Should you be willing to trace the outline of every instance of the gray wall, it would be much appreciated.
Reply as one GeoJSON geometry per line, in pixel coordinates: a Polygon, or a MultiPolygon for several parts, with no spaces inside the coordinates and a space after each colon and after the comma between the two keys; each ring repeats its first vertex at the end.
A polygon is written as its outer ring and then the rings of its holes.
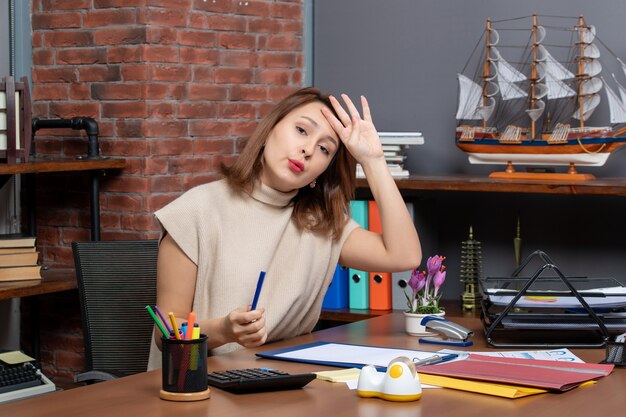
{"type": "MultiPolygon", "coordinates": [[[[382,131],[423,131],[426,144],[411,148],[407,165],[413,173],[428,175],[462,174],[485,175],[503,167],[469,164],[466,155],[454,146],[454,137],[457,88],[456,73],[461,71],[483,31],[487,17],[497,20],[537,14],[567,16],[584,15],[586,22],[596,25],[598,37],[619,56],[626,58],[626,46],[623,21],[626,16],[626,3],[622,0],[599,0],[592,2],[577,0],[438,0],[352,0],[314,1],[313,84],[333,94],[345,92],[353,96],[366,95],[370,103],[377,128],[382,131]]],[[[560,196],[494,193],[417,192],[410,195],[415,201],[416,217],[425,255],[439,253],[448,256],[449,280],[444,298],[455,298],[460,292],[458,281],[460,242],[466,238],[468,226],[473,225],[477,239],[483,242],[484,275],[508,274],[514,267],[512,244],[517,216],[521,217],[525,256],[537,248],[546,251],[565,273],[594,276],[613,276],[621,280],[626,270],[626,198],[594,196],[560,196]]],[[[581,168],[580,172],[589,172],[599,177],[626,176],[626,150],[615,152],[604,167],[581,168]]],[[[607,113],[604,106],[597,110],[599,117],[607,113]]]]}

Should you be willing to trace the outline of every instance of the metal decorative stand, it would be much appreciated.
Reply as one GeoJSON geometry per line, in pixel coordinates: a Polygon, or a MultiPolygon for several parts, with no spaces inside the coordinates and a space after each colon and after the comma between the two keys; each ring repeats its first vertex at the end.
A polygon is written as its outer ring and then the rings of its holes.
{"type": "Polygon", "coordinates": [[[461,242],[461,257],[460,280],[464,286],[464,291],[462,295],[462,304],[464,310],[474,310],[480,306],[481,296],[479,289],[479,281],[481,274],[481,242],[474,239],[472,226],[470,226],[468,240],[461,242]]]}

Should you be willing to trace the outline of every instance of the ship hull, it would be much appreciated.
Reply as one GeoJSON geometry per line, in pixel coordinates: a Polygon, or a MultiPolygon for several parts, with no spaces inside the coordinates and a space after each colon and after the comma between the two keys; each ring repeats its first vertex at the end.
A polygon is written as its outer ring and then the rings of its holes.
{"type": "Polygon", "coordinates": [[[626,137],[598,137],[575,139],[570,139],[563,143],[551,144],[544,140],[523,140],[519,143],[504,144],[496,139],[478,139],[472,142],[460,141],[457,135],[456,141],[457,147],[467,153],[471,164],[502,164],[513,163],[525,165],[568,165],[572,163],[582,166],[602,166],[607,160],[611,153],[622,146],[626,145],[626,137]]]}

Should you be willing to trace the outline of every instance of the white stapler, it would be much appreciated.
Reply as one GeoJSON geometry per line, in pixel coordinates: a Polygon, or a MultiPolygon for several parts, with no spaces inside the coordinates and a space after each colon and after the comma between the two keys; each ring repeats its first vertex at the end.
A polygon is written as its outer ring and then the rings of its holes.
{"type": "Polygon", "coordinates": [[[442,318],[433,316],[427,316],[422,319],[421,324],[428,330],[432,330],[442,334],[445,337],[424,337],[419,339],[419,343],[427,343],[457,346],[470,346],[474,343],[468,339],[474,335],[472,331],[458,324],[442,318]]]}

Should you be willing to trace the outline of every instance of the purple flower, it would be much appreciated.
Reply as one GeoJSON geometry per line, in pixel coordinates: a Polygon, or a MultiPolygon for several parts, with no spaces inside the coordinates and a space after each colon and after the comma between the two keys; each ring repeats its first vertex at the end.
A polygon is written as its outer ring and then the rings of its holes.
{"type": "Polygon", "coordinates": [[[408,285],[412,288],[414,293],[416,293],[420,291],[424,286],[426,282],[425,277],[426,273],[422,271],[418,271],[417,269],[418,268],[414,269],[409,280],[408,285]]]}
{"type": "Polygon", "coordinates": [[[438,255],[434,255],[434,256],[428,258],[427,265],[428,274],[431,275],[441,270],[442,264],[442,263],[445,258],[438,255]]]}
{"type": "Polygon", "coordinates": [[[437,271],[434,276],[433,278],[434,292],[434,296],[436,297],[438,293],[439,289],[443,284],[445,281],[446,275],[446,271],[437,271]]]}

